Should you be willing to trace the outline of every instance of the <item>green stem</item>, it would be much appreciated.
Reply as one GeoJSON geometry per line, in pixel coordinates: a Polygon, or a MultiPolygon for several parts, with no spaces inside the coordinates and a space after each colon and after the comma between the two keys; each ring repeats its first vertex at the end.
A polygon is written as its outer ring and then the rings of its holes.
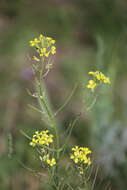
{"type": "MultiPolygon", "coordinates": [[[[50,127],[53,131],[55,135],[55,141],[56,143],[54,148],[53,146],[53,150],[57,150],[52,152],[56,155],[56,159],[57,163],[58,163],[60,155],[60,150],[59,146],[60,148],[59,141],[59,135],[56,121],[54,115],[54,114],[48,101],[48,96],[45,94],[43,93],[46,93],[46,90],[44,85],[43,84],[44,80],[43,75],[43,66],[42,64],[42,68],[39,73],[39,76],[36,76],[35,79],[35,86],[37,93],[38,96],[37,97],[40,107],[40,108],[42,112],[42,113],[40,114],[45,113],[46,117],[47,119],[48,117],[48,123],[50,127]]],[[[54,183],[55,182],[57,188],[58,186],[59,181],[58,178],[58,164],[56,164],[56,166],[51,169],[53,171],[51,171],[53,179],[54,183]]]]}
{"type": "MultiPolygon", "coordinates": [[[[58,131],[57,127],[56,122],[54,119],[53,114],[50,107],[49,106],[49,105],[45,99],[44,95],[43,97],[43,92],[45,91],[42,86],[43,84],[42,78],[41,77],[42,77],[40,73],[40,79],[39,82],[36,78],[36,87],[38,94],[38,100],[42,110],[42,112],[44,108],[46,112],[46,116],[47,115],[50,122],[50,124],[54,130],[56,138],[56,149],[59,150],[59,138],[58,131]]],[[[58,150],[56,154],[57,160],[59,160],[59,152],[58,150]]]]}
{"type": "Polygon", "coordinates": [[[78,86],[78,84],[76,84],[73,89],[71,93],[68,98],[67,98],[62,106],[58,109],[54,115],[55,116],[66,106],[72,97],[78,86]]]}

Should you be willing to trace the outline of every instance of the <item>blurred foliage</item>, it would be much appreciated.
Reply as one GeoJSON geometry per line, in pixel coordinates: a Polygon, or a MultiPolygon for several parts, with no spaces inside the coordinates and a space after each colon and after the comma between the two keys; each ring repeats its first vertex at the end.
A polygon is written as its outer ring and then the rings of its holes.
{"type": "MultiPolygon", "coordinates": [[[[126,190],[127,186],[127,161],[127,127],[127,116],[127,57],[127,1],[125,0],[72,0],[40,0],[36,1],[26,0],[1,0],[0,5],[0,30],[1,40],[0,57],[1,61],[0,68],[0,83],[1,87],[0,106],[1,123],[0,124],[0,189],[4,190],[17,189],[27,189],[34,190],[43,189],[43,185],[45,177],[37,177],[31,169],[39,171],[42,170],[37,159],[33,154],[33,150],[28,146],[28,141],[20,132],[21,129],[27,133],[32,134],[34,130],[44,127],[39,115],[28,107],[28,104],[37,103],[27,93],[26,88],[33,91],[32,80],[32,73],[29,67],[30,62],[28,54],[29,50],[28,43],[36,34],[43,33],[56,39],[58,48],[55,64],[46,81],[47,86],[51,100],[55,109],[59,107],[71,91],[76,81],[84,80],[84,88],[87,81],[87,72],[90,70],[101,70],[110,76],[112,81],[111,87],[102,90],[101,94],[98,98],[96,103],[91,111],[82,115],[81,120],[76,127],[72,135],[70,145],[76,143],[80,145],[90,145],[95,153],[95,158],[102,169],[98,174],[97,185],[100,180],[100,176],[103,176],[103,182],[99,186],[95,185],[95,189],[102,189],[110,183],[111,189],[118,190],[126,190]],[[12,138],[8,139],[11,133],[12,138]]],[[[82,102],[81,93],[85,99],[84,93],[79,89],[63,112],[59,114],[58,118],[63,129],[66,129],[70,121],[74,119],[77,114],[81,112],[82,102]]]]}

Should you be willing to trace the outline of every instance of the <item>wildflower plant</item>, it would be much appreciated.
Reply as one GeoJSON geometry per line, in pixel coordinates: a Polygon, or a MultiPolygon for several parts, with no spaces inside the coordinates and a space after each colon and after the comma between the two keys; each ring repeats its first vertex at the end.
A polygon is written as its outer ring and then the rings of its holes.
{"type": "MultiPolygon", "coordinates": [[[[53,59],[56,53],[56,48],[55,44],[56,42],[53,38],[44,36],[45,35],[40,34],[39,37],[35,38],[28,43],[33,49],[33,55],[31,56],[32,64],[32,68],[34,75],[35,93],[32,93],[28,91],[31,96],[37,99],[39,105],[39,109],[35,106],[31,105],[34,110],[41,114],[42,118],[46,125],[46,129],[39,130],[35,131],[32,137],[29,137],[26,135],[30,140],[29,145],[35,149],[38,153],[38,157],[44,168],[47,169],[49,176],[49,185],[48,189],[74,189],[74,185],[69,183],[67,176],[64,180],[60,175],[60,169],[61,167],[60,162],[66,152],[67,146],[72,131],[75,124],[80,117],[76,117],[76,118],[69,127],[68,134],[65,138],[63,144],[60,140],[60,133],[56,116],[66,105],[77,88],[75,87],[73,91],[62,106],[57,110],[53,111],[48,97],[45,85],[45,78],[48,74],[51,68],[53,63],[53,59]]],[[[69,154],[68,161],[71,166],[70,168],[76,169],[77,176],[81,174],[83,183],[79,185],[79,189],[87,187],[85,182],[84,184],[84,177],[86,173],[86,169],[91,166],[92,162],[91,157],[92,151],[86,147],[82,147],[76,146],[72,148],[69,154]]],[[[110,84],[110,79],[103,74],[103,73],[99,71],[93,72],[92,71],[88,74],[92,76],[92,79],[88,81],[87,87],[93,91],[96,87],[102,83],[110,84]]]]}

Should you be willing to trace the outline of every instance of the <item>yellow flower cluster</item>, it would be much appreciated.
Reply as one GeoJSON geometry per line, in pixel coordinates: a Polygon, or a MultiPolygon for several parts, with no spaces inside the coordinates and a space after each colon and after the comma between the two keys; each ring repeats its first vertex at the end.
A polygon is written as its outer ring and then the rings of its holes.
{"type": "Polygon", "coordinates": [[[74,146],[76,147],[72,148],[73,153],[70,155],[70,157],[75,163],[76,164],[81,164],[90,165],[91,164],[91,160],[89,156],[88,158],[88,154],[91,154],[92,153],[90,149],[86,147],[82,147],[74,146]]]}
{"type": "Polygon", "coordinates": [[[48,159],[46,160],[48,165],[52,166],[56,165],[56,161],[55,158],[51,158],[53,159],[48,159]]]}
{"type": "Polygon", "coordinates": [[[94,77],[99,81],[105,83],[109,83],[110,85],[110,81],[109,77],[106,77],[103,73],[99,71],[93,72],[92,71],[87,74],[94,76],[92,77],[94,77]]]}
{"type": "MultiPolygon", "coordinates": [[[[55,44],[55,40],[53,38],[44,36],[43,36],[41,33],[39,37],[34,39],[34,40],[29,41],[31,47],[35,47],[37,52],[39,55],[39,57],[50,57],[48,56],[52,54],[53,56],[56,52],[56,48],[54,44],[55,44]]],[[[34,55],[33,60],[38,61],[39,61],[39,58],[35,56],[34,55]]]]}
{"type": "Polygon", "coordinates": [[[56,161],[55,158],[50,158],[49,150],[49,146],[52,142],[53,144],[53,135],[48,133],[50,132],[47,130],[43,131],[36,131],[32,138],[31,143],[30,141],[30,145],[34,147],[37,146],[41,146],[40,151],[41,153],[40,160],[44,162],[50,166],[52,166],[56,165],[56,161]]]}
{"type": "Polygon", "coordinates": [[[50,166],[52,167],[52,166],[56,165],[56,161],[55,158],[49,158],[49,154],[45,154],[42,158],[40,155],[40,160],[45,162],[46,163],[50,166]]]}
{"type": "Polygon", "coordinates": [[[30,143],[31,146],[35,147],[36,145],[40,145],[40,146],[44,145],[49,146],[49,144],[53,142],[53,135],[48,133],[50,132],[47,130],[44,131],[36,131],[32,138],[31,142],[30,143]]]}
{"type": "Polygon", "coordinates": [[[88,74],[93,76],[93,79],[89,80],[87,86],[87,88],[90,88],[93,92],[94,90],[97,86],[99,83],[103,83],[107,84],[105,83],[110,84],[110,80],[108,76],[107,78],[102,72],[98,71],[92,72],[94,71],[90,71],[88,74]]]}

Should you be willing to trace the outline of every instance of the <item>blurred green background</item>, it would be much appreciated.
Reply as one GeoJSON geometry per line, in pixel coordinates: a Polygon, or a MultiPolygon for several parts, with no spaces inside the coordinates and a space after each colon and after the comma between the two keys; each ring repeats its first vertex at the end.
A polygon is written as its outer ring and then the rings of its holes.
{"type": "MultiPolygon", "coordinates": [[[[89,145],[95,154],[95,158],[100,167],[95,187],[96,190],[110,189],[115,190],[127,190],[127,1],[125,0],[39,0],[35,1],[29,0],[0,0],[0,84],[1,88],[0,99],[0,190],[36,190],[43,189],[43,176],[41,181],[31,170],[41,170],[40,164],[33,150],[29,145],[28,141],[20,132],[21,129],[30,135],[37,129],[43,128],[43,124],[39,115],[29,108],[28,104],[36,103],[27,93],[27,89],[33,90],[32,75],[30,68],[29,54],[30,50],[28,42],[41,33],[45,35],[53,37],[57,42],[57,54],[55,58],[54,66],[46,81],[47,86],[54,109],[56,109],[63,103],[65,99],[70,93],[76,82],[82,80],[85,88],[88,78],[87,73],[91,70],[100,70],[112,78],[110,87],[104,87],[96,103],[91,111],[82,115],[80,120],[74,130],[72,135],[70,144],[78,144],[84,146],[89,145]]],[[[61,127],[66,128],[70,121],[74,119],[76,115],[82,111],[82,101],[86,100],[81,90],[78,91],[64,110],[58,117],[61,127]]]]}

